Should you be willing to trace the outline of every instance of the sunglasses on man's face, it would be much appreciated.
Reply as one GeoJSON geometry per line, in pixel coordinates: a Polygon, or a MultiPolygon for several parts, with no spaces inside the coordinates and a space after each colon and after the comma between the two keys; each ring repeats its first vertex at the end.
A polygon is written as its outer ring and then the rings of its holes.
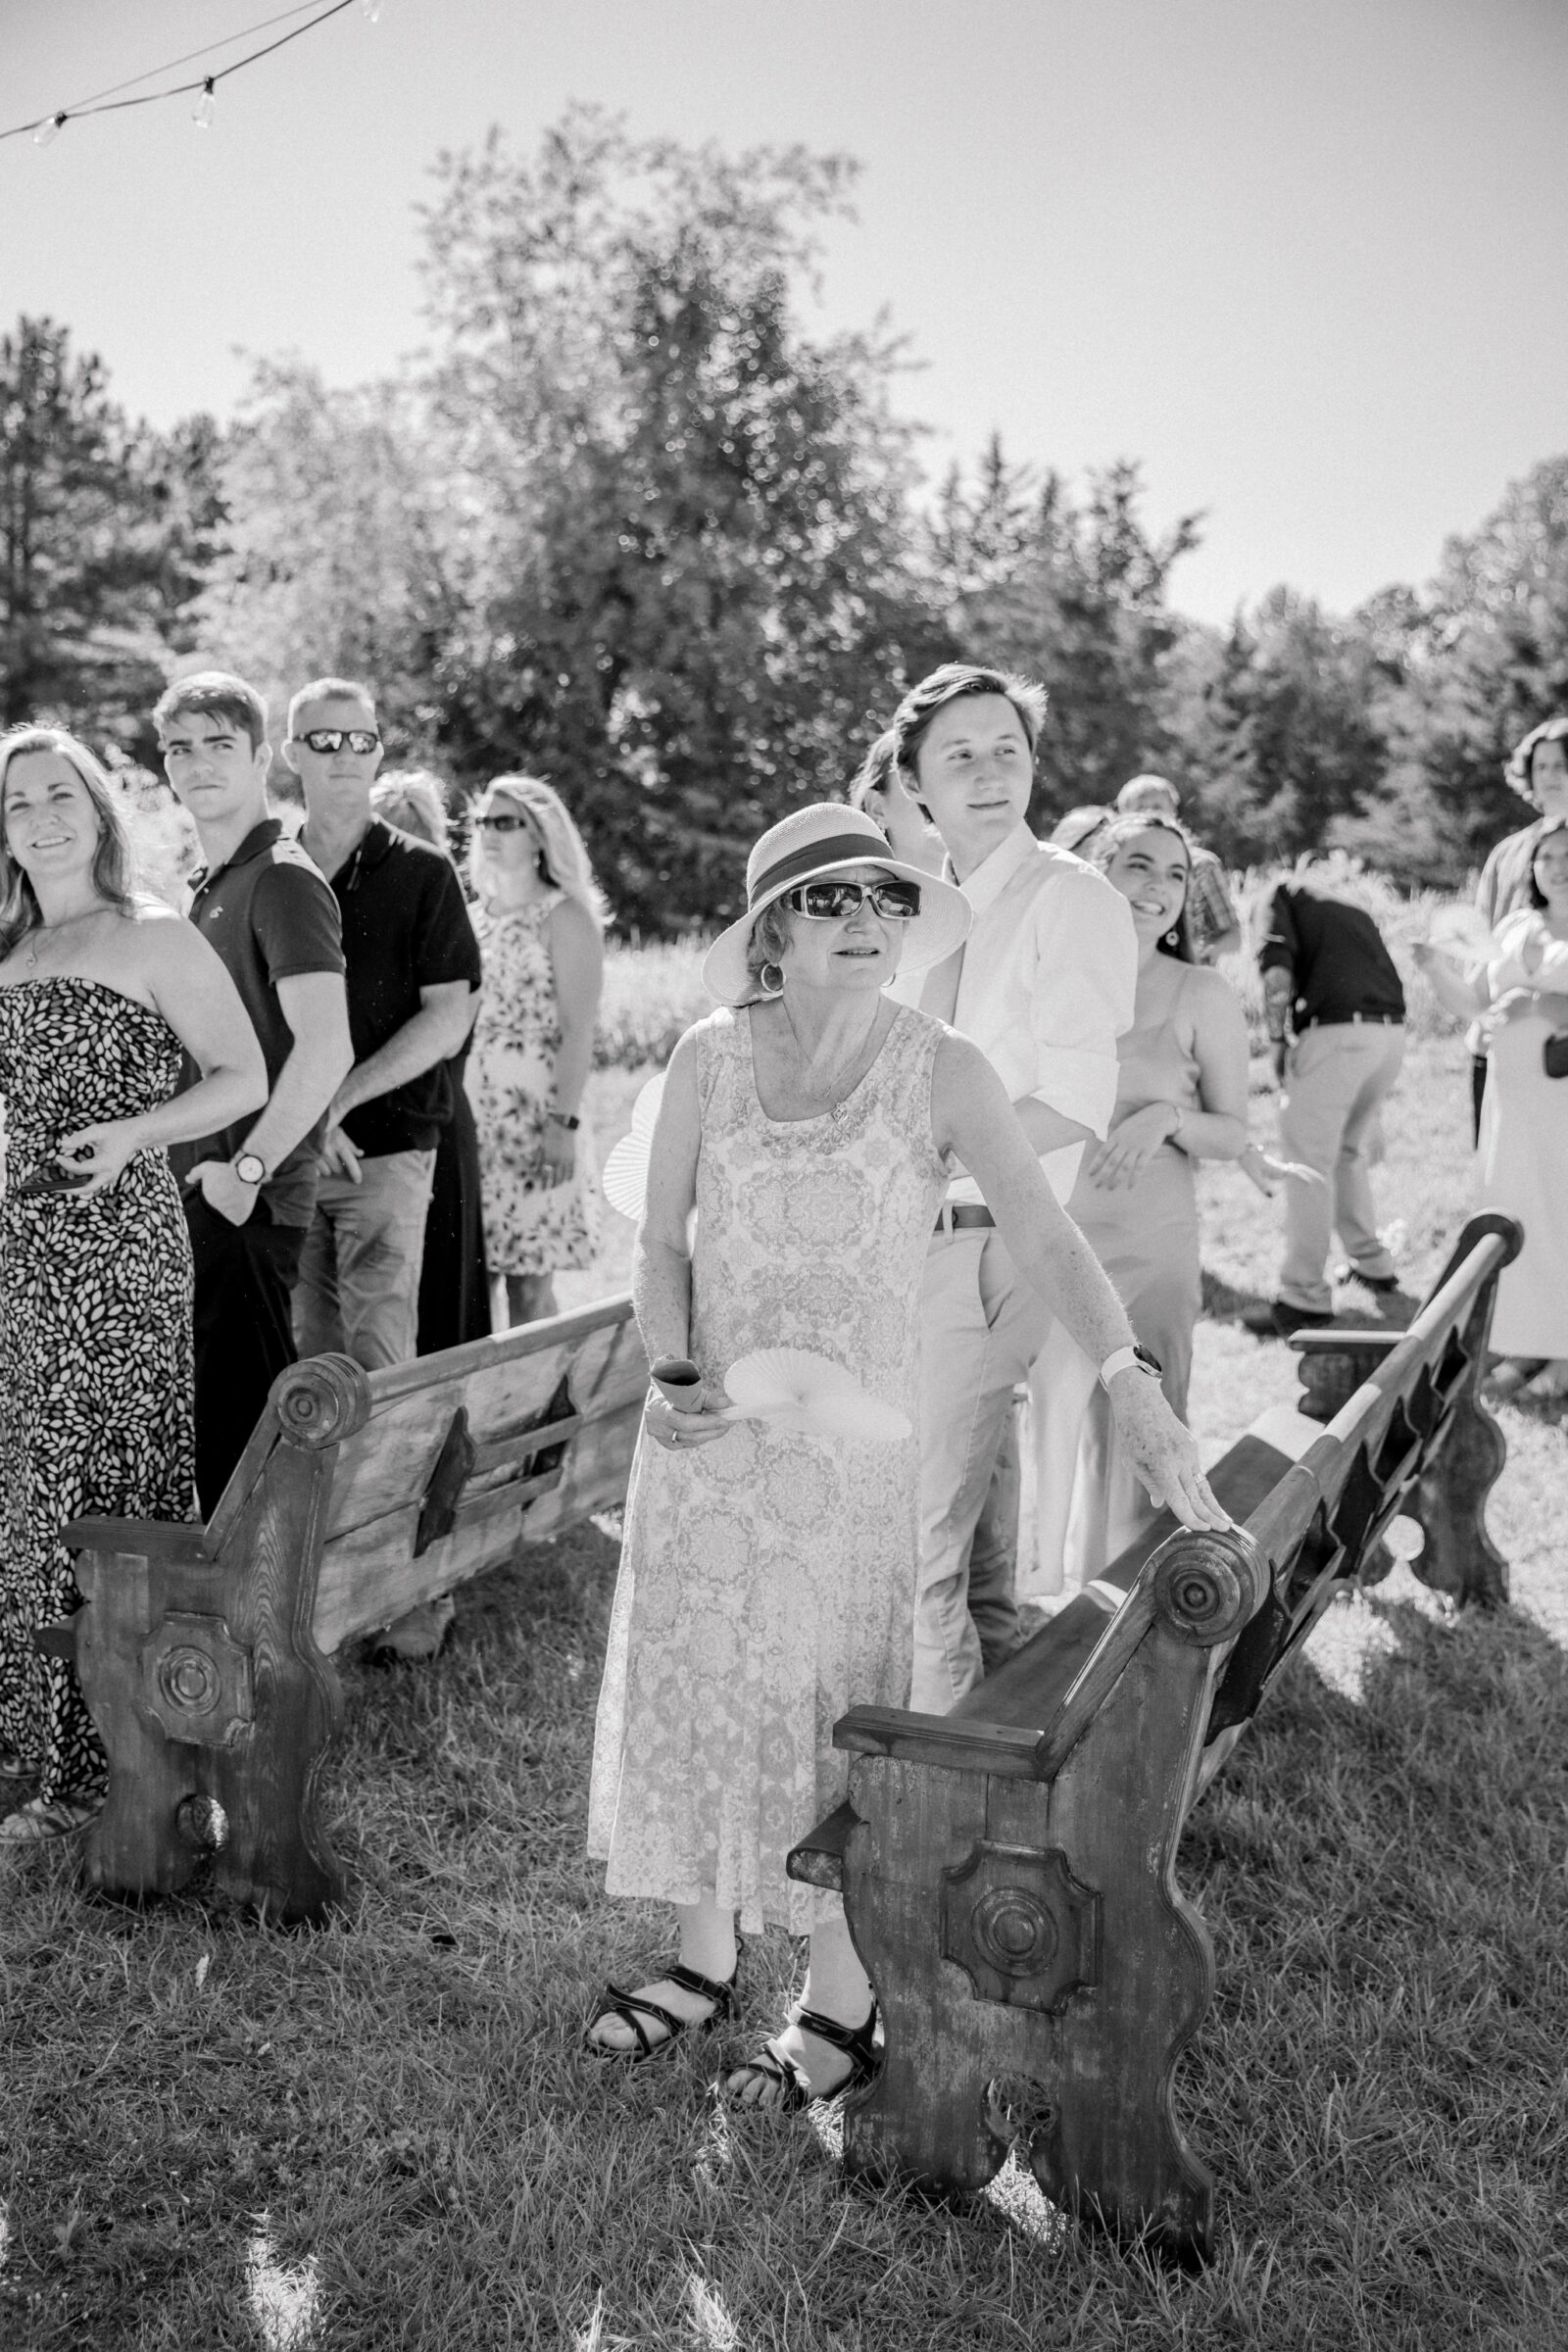
{"type": "Polygon", "coordinates": [[[319,728],[307,731],[299,740],[314,753],[323,756],[334,754],[345,747],[354,755],[365,756],[375,750],[381,740],[375,730],[359,729],[319,728]]]}
{"type": "Polygon", "coordinates": [[[811,919],[839,919],[856,913],[867,899],[876,914],[887,919],[904,920],[915,918],[920,912],[921,892],[918,884],[898,878],[883,882],[864,884],[854,881],[816,881],[801,885],[786,894],[786,904],[796,911],[811,919]]]}
{"type": "Polygon", "coordinates": [[[530,829],[530,822],[525,816],[511,814],[485,814],[477,817],[474,821],[478,829],[507,834],[530,829]]]}

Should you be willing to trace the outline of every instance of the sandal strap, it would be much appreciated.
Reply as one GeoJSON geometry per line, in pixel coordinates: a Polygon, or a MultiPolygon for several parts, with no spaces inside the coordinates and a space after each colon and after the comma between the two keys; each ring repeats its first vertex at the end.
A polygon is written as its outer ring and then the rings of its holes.
{"type": "Polygon", "coordinates": [[[826,2090],[816,2090],[800,2063],[769,2040],[744,2069],[781,2086],[777,2112],[795,2113],[819,2099],[835,2098],[847,2089],[858,2088],[871,2080],[877,2068],[872,2038],[878,2015],[875,2002],[860,2027],[851,2028],[807,2008],[798,2012],[792,2023],[844,2053],[852,2061],[849,2075],[826,2090]]]}
{"type": "Polygon", "coordinates": [[[682,1989],[714,2002],[714,2018],[708,2023],[728,2017],[732,2009],[738,1979],[738,1968],[728,1981],[716,1981],[681,1964],[676,1964],[666,1971],[666,1980],[682,1989]]]}
{"type": "Polygon", "coordinates": [[[838,2049],[852,2059],[852,2073],[846,2083],[857,2086],[868,2080],[874,2070],[875,2058],[873,2036],[878,2015],[875,2001],[860,2027],[849,2028],[838,2021],[808,2009],[799,2011],[794,2021],[798,2027],[838,2049]]]}
{"type": "Polygon", "coordinates": [[[641,2058],[652,2057],[657,2051],[667,2046],[687,2030],[688,2022],[650,1998],[634,1996],[622,1988],[607,1982],[604,1995],[587,2032],[605,2017],[613,2016],[625,2024],[636,2037],[641,2058]],[[648,2017],[665,2028],[665,2036],[661,2042],[651,2039],[641,2021],[648,2017]]]}
{"type": "Polygon", "coordinates": [[[667,2048],[686,2032],[706,2030],[730,2014],[736,1984],[735,1976],[726,1983],[716,1982],[678,1964],[664,1972],[664,1981],[715,2003],[711,2016],[691,2021],[651,1998],[635,1994],[608,1981],[601,2000],[584,2031],[589,2043],[612,2055],[628,2055],[610,2044],[592,2044],[592,2029],[604,2018],[612,2016],[624,2023],[636,2037],[639,2059],[647,2059],[667,2048]],[[665,2028],[663,2037],[656,2041],[649,2036],[642,2020],[647,2018],[665,2028]]]}

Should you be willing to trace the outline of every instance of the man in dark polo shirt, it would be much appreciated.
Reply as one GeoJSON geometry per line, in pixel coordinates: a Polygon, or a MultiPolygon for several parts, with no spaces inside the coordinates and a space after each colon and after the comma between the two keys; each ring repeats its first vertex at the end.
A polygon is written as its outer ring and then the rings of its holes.
{"type": "Polygon", "coordinates": [[[283,757],[301,777],[308,813],[302,844],[331,884],[341,915],[354,1065],[337,1089],[322,1146],[322,1173],[295,1298],[295,1335],[302,1353],[344,1349],[368,1370],[409,1360],[416,1354],[418,1290],[436,1142],[453,1112],[446,1062],[462,1046],[473,1021],[481,978],[479,951],[456,873],[444,854],[373,817],[369,797],[381,751],[373,701],[366,686],[325,677],[300,689],[291,702],[283,757]]]}
{"type": "Polygon", "coordinates": [[[269,811],[266,784],[270,756],[262,698],[239,678],[209,671],[178,681],[159,702],[154,716],[170,785],[195,820],[207,863],[195,876],[189,914],[233,977],[262,1045],[271,1092],[260,1117],[176,1150],[195,1266],[194,1325],[197,1485],[203,1513],[211,1513],[262,1412],[273,1377],[295,1358],[289,1298],[315,1206],[319,1146],[328,1105],[352,1059],[337,906],[320,874],[269,811]]]}
{"type": "Polygon", "coordinates": [[[1339,1231],[1352,1273],[1392,1312],[1410,1303],[1399,1289],[1393,1258],[1377,1232],[1369,1167],[1380,1108],[1397,1078],[1404,1053],[1404,996],[1397,972],[1372,918],[1361,908],[1300,882],[1276,888],[1260,954],[1266,1021],[1277,1075],[1284,1090],[1280,1118],[1281,1156],[1313,1170],[1319,1180],[1286,1179],[1286,1253],[1271,1324],[1282,1335],[1332,1321],[1332,1298],[1325,1268],[1333,1230],[1339,1231]]]}

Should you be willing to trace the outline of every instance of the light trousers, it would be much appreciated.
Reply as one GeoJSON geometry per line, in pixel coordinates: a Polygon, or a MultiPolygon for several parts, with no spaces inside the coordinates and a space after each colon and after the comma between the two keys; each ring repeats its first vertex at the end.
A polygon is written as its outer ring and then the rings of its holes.
{"type": "MultiPolygon", "coordinates": [[[[947,1713],[982,1676],[982,1638],[970,1610],[970,1556],[1001,1445],[1012,1421],[1014,1389],[1027,1375],[1053,1320],[1049,1307],[1021,1277],[995,1230],[977,1229],[936,1236],[927,1253],[922,1309],[920,1554],[911,1706],[920,1712],[947,1713]]],[[[1017,1628],[1008,1562],[1005,1586],[998,1579],[985,1596],[987,1647],[1002,1655],[1010,1642],[1005,1617],[1017,1628]]]]}
{"type": "Polygon", "coordinates": [[[1309,1312],[1328,1312],[1333,1302],[1325,1266],[1335,1229],[1353,1268],[1378,1280],[1395,1274],[1393,1257],[1378,1237],[1370,1172],[1379,1110],[1397,1078],[1406,1046],[1402,1025],[1347,1022],[1313,1025],[1290,1049],[1279,1132],[1283,1156],[1316,1170],[1324,1181],[1315,1185],[1294,1177],[1286,1181],[1286,1250],[1279,1295],[1284,1302],[1309,1312]]]}

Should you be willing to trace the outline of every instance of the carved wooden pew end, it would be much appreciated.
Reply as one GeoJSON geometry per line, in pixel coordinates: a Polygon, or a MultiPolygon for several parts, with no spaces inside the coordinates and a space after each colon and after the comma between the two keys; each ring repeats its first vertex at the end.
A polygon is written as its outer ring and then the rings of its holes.
{"type": "Polygon", "coordinates": [[[860,1706],[835,1726],[835,1744],[851,1752],[850,1798],[790,1855],[791,1876],[843,1893],[849,1926],[876,1990],[886,2032],[883,2070],[847,2108],[844,2162],[850,2175],[952,2196],[984,2187],[1016,2144],[1048,2196],[1067,2213],[1187,2264],[1207,2259],[1213,2240],[1213,2181],[1175,2123],[1174,2070],[1212,2000],[1215,1958],[1201,1916],[1175,1884],[1178,1841],[1192,1804],[1226,1759],[1281,1669],[1399,1511],[1417,1518],[1428,1540],[1416,1571],[1456,1598],[1489,1605],[1506,1597],[1506,1572],[1482,1524],[1485,1496],[1502,1464],[1502,1439],[1477,1396],[1497,1273],[1519,1248],[1518,1227],[1495,1216],[1473,1219],[1408,1334],[1301,1334],[1304,1409],[1266,1412],[1210,1472],[1211,1485],[1240,1526],[1232,1535],[1181,1532],[1168,1515],[945,1718],[860,1706]]]}
{"type": "Polygon", "coordinates": [[[342,1356],[312,1357],[281,1373],[245,1453],[207,1527],[88,1519],[67,1528],[84,1605],[43,1641],[74,1658],[110,1761],[109,1802],[84,1842],[88,1886],[130,1896],[176,1892],[204,1870],[218,1894],[251,1905],[275,1924],[318,1922],[346,1898],[346,1881],[319,1822],[320,1777],[343,1717],[335,1652],[508,1557],[519,1542],[544,1537],[622,1498],[648,1379],[646,1361],[625,1296],[374,1375],[342,1356]]]}

